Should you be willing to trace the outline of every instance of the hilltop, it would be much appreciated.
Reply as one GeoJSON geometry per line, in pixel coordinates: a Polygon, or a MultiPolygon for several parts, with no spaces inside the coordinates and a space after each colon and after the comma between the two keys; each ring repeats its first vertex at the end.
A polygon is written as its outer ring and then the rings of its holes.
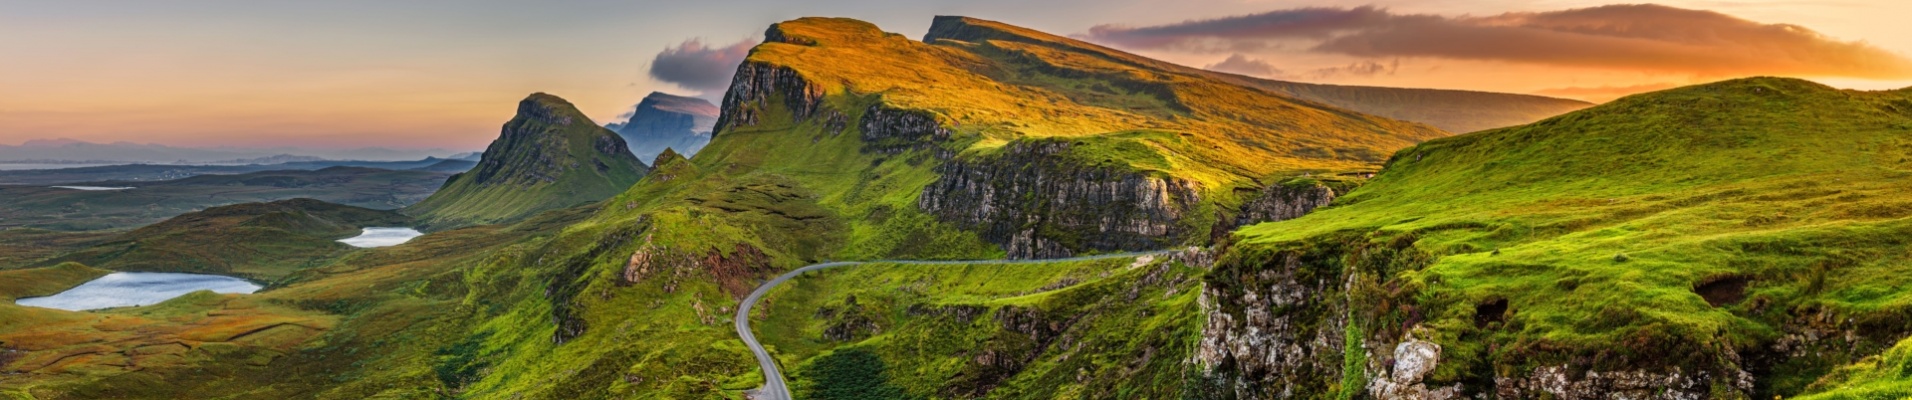
{"type": "Polygon", "coordinates": [[[1528,95],[1469,91],[1314,84],[1263,79],[1204,70],[1164,62],[1085,42],[993,21],[957,16],[938,16],[922,41],[929,44],[944,40],[975,43],[991,41],[1011,42],[1053,50],[1047,61],[1059,64],[1086,62],[1127,65],[1147,69],[1202,77],[1239,86],[1261,89],[1293,98],[1378,116],[1427,124],[1447,131],[1461,133],[1523,124],[1591,106],[1583,101],[1528,95]]]}
{"type": "Polygon", "coordinates": [[[476,167],[452,177],[433,195],[402,211],[436,228],[517,221],[539,212],[597,202],[623,192],[649,169],[628,151],[626,143],[617,134],[594,123],[566,100],[538,92],[519,102],[517,115],[504,125],[501,136],[486,149],[476,167]]]}
{"type": "MultiPolygon", "coordinates": [[[[1206,242],[1212,233],[1264,212],[1249,209],[1256,199],[1291,194],[1263,192],[1278,182],[1309,175],[1359,174],[1374,169],[1389,151],[1448,134],[1430,126],[1356,113],[1174,69],[1157,68],[1165,63],[1137,63],[1011,40],[959,41],[945,38],[923,43],[850,19],[807,18],[775,24],[745,61],[725,99],[717,136],[736,136],[727,149],[715,142],[707,150],[742,155],[753,145],[780,149],[780,155],[761,158],[760,168],[802,177],[806,160],[830,154],[833,172],[866,171],[896,182],[864,197],[880,202],[849,205],[844,215],[868,215],[875,209],[916,209],[956,228],[977,231],[1015,257],[1050,256],[1206,242]]],[[[812,187],[835,199],[851,182],[817,183],[812,187]]],[[[940,19],[932,33],[945,29],[951,19],[940,19]]]]}
{"type": "Polygon", "coordinates": [[[628,144],[631,150],[641,161],[652,162],[666,149],[671,149],[688,157],[700,150],[709,142],[711,131],[720,110],[704,99],[671,95],[660,92],[653,92],[642,100],[629,115],[626,121],[609,124],[607,128],[618,133],[628,144]]]}
{"type": "MultiPolygon", "coordinates": [[[[1345,346],[1382,356],[1397,345],[1438,345],[1441,363],[1423,378],[1391,383],[1388,390],[1459,388],[1466,393],[1497,391],[1502,396],[1581,396],[1547,389],[1559,380],[1584,393],[1649,393],[1655,390],[1622,381],[1561,376],[1568,370],[1637,376],[1637,381],[1678,382],[1664,389],[1699,396],[1731,392],[1758,398],[1797,394],[1829,367],[1881,351],[1912,330],[1902,270],[1912,263],[1904,251],[1912,234],[1912,206],[1904,200],[1912,185],[1912,97],[1905,92],[1849,92],[1795,79],[1753,78],[1638,95],[1528,125],[1431,141],[1396,153],[1380,175],[1327,208],[1305,217],[1244,228],[1209,280],[1212,302],[1254,304],[1253,295],[1270,287],[1314,299],[1301,306],[1321,311],[1288,316],[1319,331],[1267,326],[1226,310],[1210,317],[1231,322],[1211,327],[1207,336],[1234,338],[1214,344],[1208,362],[1255,357],[1223,348],[1261,338],[1316,334],[1365,339],[1345,346]],[[1267,279],[1284,274],[1326,275],[1350,288],[1267,279]]],[[[1291,375],[1307,371],[1323,379],[1306,384],[1244,375],[1240,384],[1272,390],[1328,387],[1346,373],[1293,363],[1235,365],[1235,373],[1255,369],[1291,375]]],[[[1388,365],[1369,365],[1366,376],[1379,376],[1388,365]]]]}

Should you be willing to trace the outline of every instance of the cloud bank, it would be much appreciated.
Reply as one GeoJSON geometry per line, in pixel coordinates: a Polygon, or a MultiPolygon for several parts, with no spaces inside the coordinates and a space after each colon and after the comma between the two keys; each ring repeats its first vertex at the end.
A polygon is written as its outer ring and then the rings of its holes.
{"type": "Polygon", "coordinates": [[[1508,13],[1484,17],[1398,14],[1376,7],[1336,8],[1296,8],[1263,13],[1144,27],[1101,25],[1091,28],[1084,38],[1125,48],[1220,53],[1298,51],[1375,59],[1420,57],[1425,58],[1506,62],[1658,72],[1672,72],[1708,76],[1772,74],[1885,79],[1912,77],[1912,60],[1862,42],[1840,41],[1796,25],[1759,23],[1711,11],[1683,9],[1656,5],[1612,5],[1559,11],[1508,13]]]}
{"type": "Polygon", "coordinates": [[[700,91],[704,97],[714,93],[720,94],[726,90],[738,66],[759,41],[755,39],[748,39],[725,46],[711,46],[698,39],[689,39],[676,46],[670,47],[657,54],[651,63],[648,73],[652,78],[688,89],[700,91]]]}

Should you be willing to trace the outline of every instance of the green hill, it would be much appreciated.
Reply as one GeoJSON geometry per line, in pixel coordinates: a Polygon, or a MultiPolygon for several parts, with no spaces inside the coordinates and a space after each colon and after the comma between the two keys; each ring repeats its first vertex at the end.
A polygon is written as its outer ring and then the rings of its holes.
{"type": "Polygon", "coordinates": [[[1447,133],[1428,126],[1355,113],[1162,66],[1166,64],[1084,51],[1086,43],[974,19],[938,19],[927,44],[882,31],[872,24],[848,19],[808,18],[775,24],[745,61],[725,99],[717,136],[732,139],[713,142],[695,162],[731,164],[726,168],[795,178],[837,213],[871,229],[855,230],[848,248],[872,251],[878,257],[894,250],[869,247],[921,225],[918,212],[951,227],[973,231],[1014,257],[1055,256],[1097,251],[1145,249],[1206,242],[1217,229],[1229,229],[1272,184],[1301,176],[1370,172],[1390,151],[1447,133]],[[980,26],[997,28],[982,36],[956,35],[980,26]],[[865,184],[862,175],[884,182],[865,184]]]}
{"type": "MultiPolygon", "coordinates": [[[[1801,80],[1757,77],[1634,96],[1528,125],[1436,140],[1398,152],[1379,176],[1327,208],[1305,217],[1244,228],[1208,282],[1213,302],[1254,307],[1253,295],[1267,287],[1316,299],[1276,309],[1289,317],[1286,328],[1242,322],[1240,309],[1223,311],[1234,323],[1210,327],[1209,336],[1236,334],[1241,341],[1286,335],[1365,338],[1345,347],[1383,358],[1409,335],[1442,346],[1439,365],[1418,384],[1524,397],[1541,395],[1549,379],[1594,392],[1750,395],[1755,398],[1796,394],[1830,367],[1878,352],[1912,331],[1912,282],[1899,272],[1912,265],[1912,202],[1912,97],[1906,92],[1846,92],[1801,80]],[[1574,375],[1590,371],[1680,382],[1652,389],[1574,375]],[[1350,283],[1348,288],[1275,278],[1292,274],[1350,283]]],[[[1355,372],[1378,377],[1386,366],[1323,371],[1298,364],[1238,366],[1234,372],[1262,369],[1276,375],[1240,377],[1251,387],[1323,391],[1355,372]],[[1308,371],[1320,381],[1296,383],[1295,371],[1308,371]]]]}
{"type": "Polygon", "coordinates": [[[596,124],[563,99],[538,92],[520,102],[517,115],[504,125],[501,136],[487,148],[477,166],[448,180],[440,190],[424,200],[403,210],[434,228],[518,221],[539,212],[598,202],[622,192],[644,174],[647,167],[630,154],[624,141],[616,134],[596,124]]]}
{"type": "MultiPolygon", "coordinates": [[[[1393,398],[1449,389],[1469,397],[1760,397],[1797,394],[1839,364],[1862,370],[1864,361],[1912,330],[1896,269],[1905,266],[1912,92],[1848,92],[1792,80],[1752,79],[1641,95],[1527,125],[1451,137],[1429,126],[1368,115],[1011,26],[965,18],[939,18],[926,44],[854,20],[809,18],[776,24],[738,70],[711,143],[691,159],[667,150],[636,183],[594,200],[543,203],[526,198],[553,193],[581,157],[525,149],[578,147],[571,135],[610,137],[553,98],[533,96],[480,165],[413,212],[451,224],[477,222],[489,205],[576,206],[543,213],[495,213],[516,222],[449,229],[398,247],[355,252],[298,272],[273,289],[227,305],[206,301],[185,309],[219,330],[218,345],[185,349],[169,364],[130,363],[169,335],[113,330],[109,340],[0,327],[0,341],[25,349],[0,391],[44,398],[132,397],[737,399],[763,379],[731,329],[738,300],[767,277],[814,261],[1033,257],[1216,244],[1148,259],[1008,265],[870,266],[806,275],[773,292],[752,319],[801,395],[839,381],[887,394],[940,398],[1393,398]],[[246,306],[249,322],[318,319],[290,341],[253,344],[220,317],[246,306]]],[[[66,321],[74,332],[98,334],[100,321],[0,306],[23,321],[66,321]]]]}
{"type": "Polygon", "coordinates": [[[99,244],[41,262],[45,265],[73,262],[110,270],[208,273],[238,276],[265,281],[276,279],[299,269],[317,266],[354,249],[336,240],[356,236],[363,227],[410,226],[410,218],[396,212],[347,206],[308,199],[293,199],[266,203],[249,203],[218,207],[186,214],[120,234],[99,244]]]}
{"type": "Polygon", "coordinates": [[[1419,89],[1316,84],[1261,79],[1192,68],[1155,60],[1092,44],[997,22],[957,16],[938,16],[923,41],[931,43],[943,40],[977,43],[994,41],[1043,48],[1055,52],[1036,56],[1051,64],[1064,65],[1093,60],[1204,78],[1232,85],[1264,90],[1287,97],[1377,116],[1426,124],[1448,131],[1461,133],[1523,124],[1591,106],[1581,101],[1529,95],[1453,90],[1419,89]]]}

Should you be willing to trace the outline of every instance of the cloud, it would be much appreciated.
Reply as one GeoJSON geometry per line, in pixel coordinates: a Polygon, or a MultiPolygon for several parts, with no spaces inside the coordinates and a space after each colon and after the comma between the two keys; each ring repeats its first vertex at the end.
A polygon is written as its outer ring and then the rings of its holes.
{"type": "Polygon", "coordinates": [[[700,39],[689,39],[676,46],[665,49],[656,56],[651,63],[648,73],[654,79],[705,93],[720,93],[726,90],[737,68],[759,40],[747,39],[727,46],[715,47],[706,44],[700,39]]]}
{"type": "Polygon", "coordinates": [[[1341,66],[1314,69],[1302,76],[1308,78],[1322,79],[1346,76],[1369,77],[1379,75],[1392,75],[1399,70],[1400,64],[1397,59],[1391,62],[1385,63],[1377,61],[1360,61],[1341,66]]]}
{"type": "Polygon", "coordinates": [[[1865,43],[1840,41],[1796,25],[1758,23],[1715,12],[1653,5],[1612,5],[1559,11],[1509,13],[1484,17],[1399,14],[1375,7],[1339,8],[1299,8],[1256,14],[1145,27],[1102,25],[1091,28],[1084,38],[1125,48],[1219,53],[1294,48],[1307,53],[1332,54],[1372,59],[1409,57],[1506,62],[1637,71],[1674,72],[1703,76],[1774,74],[1868,78],[1912,78],[1912,60],[1865,43]]]}
{"type": "Polygon", "coordinates": [[[1261,77],[1272,77],[1282,75],[1283,72],[1264,60],[1252,58],[1236,52],[1228,58],[1221,62],[1203,67],[1205,69],[1214,71],[1261,77]]]}

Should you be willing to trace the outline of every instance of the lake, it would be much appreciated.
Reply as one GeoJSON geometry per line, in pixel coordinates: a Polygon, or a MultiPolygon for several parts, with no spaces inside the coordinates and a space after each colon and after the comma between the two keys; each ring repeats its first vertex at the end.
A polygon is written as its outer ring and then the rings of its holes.
{"type": "Polygon", "coordinates": [[[354,247],[365,248],[388,247],[405,243],[412,239],[422,235],[421,231],[412,228],[394,227],[369,227],[363,229],[361,235],[354,237],[340,240],[338,241],[354,247]]]}
{"type": "Polygon", "coordinates": [[[89,186],[51,186],[52,188],[56,188],[85,191],[104,191],[123,190],[134,189],[131,187],[111,187],[89,186]]]}
{"type": "Polygon", "coordinates": [[[104,276],[52,296],[17,299],[16,304],[20,305],[76,311],[110,308],[152,305],[196,291],[209,290],[218,293],[250,294],[263,287],[242,279],[213,275],[177,273],[116,272],[104,276]]]}

